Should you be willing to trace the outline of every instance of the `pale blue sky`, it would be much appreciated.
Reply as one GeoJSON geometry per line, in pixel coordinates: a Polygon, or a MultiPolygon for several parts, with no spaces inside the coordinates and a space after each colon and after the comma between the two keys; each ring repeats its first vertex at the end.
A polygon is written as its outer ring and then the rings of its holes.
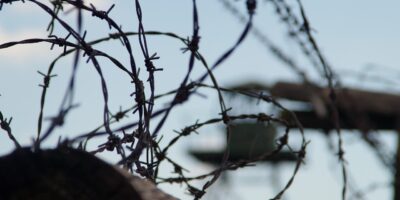
{"type": "MultiPolygon", "coordinates": [[[[392,92],[399,91],[398,84],[400,56],[400,29],[398,25],[400,17],[400,1],[393,0],[381,1],[358,0],[318,1],[305,0],[303,3],[311,25],[315,30],[314,35],[327,58],[344,82],[353,87],[370,88],[392,92]],[[366,73],[393,80],[395,84],[386,85],[371,79],[361,80],[349,72],[366,73]],[[376,67],[365,71],[373,63],[376,67]]],[[[50,45],[46,44],[15,47],[0,51],[0,109],[6,117],[13,116],[12,128],[17,138],[26,145],[36,133],[36,121],[39,109],[40,89],[37,85],[42,82],[42,77],[37,74],[37,70],[46,71],[49,63],[62,49],[49,51],[50,45]]],[[[334,154],[328,147],[327,139],[318,132],[307,131],[307,137],[311,142],[308,149],[306,164],[301,170],[286,195],[287,199],[312,199],[336,200],[340,199],[341,179],[340,167],[334,154]]],[[[279,80],[299,81],[294,73],[277,61],[251,34],[228,61],[223,64],[214,72],[221,84],[226,86],[239,81],[257,80],[266,83],[272,83],[279,80]]],[[[244,26],[227,11],[218,0],[198,0],[201,40],[200,49],[209,63],[213,63],[220,55],[236,41],[244,26]]],[[[273,174],[281,176],[280,184],[283,185],[291,175],[294,165],[279,165],[276,169],[270,166],[262,166],[231,173],[229,185],[216,184],[205,199],[250,199],[267,199],[274,196],[276,191],[270,181],[273,174]]],[[[64,129],[57,130],[47,143],[50,147],[59,135],[68,136],[90,130],[102,121],[102,100],[99,79],[90,65],[81,65],[78,72],[77,87],[77,101],[82,106],[68,116],[64,129]]],[[[190,36],[192,29],[191,0],[148,0],[141,2],[145,29],[172,32],[185,37],[190,36]]],[[[50,18],[28,2],[4,5],[0,15],[0,43],[34,37],[46,37],[45,29],[50,18]]],[[[391,177],[378,161],[373,152],[362,143],[357,132],[344,132],[346,157],[351,180],[360,189],[366,189],[373,183],[388,184],[391,177]]],[[[158,92],[164,92],[177,87],[186,69],[189,54],[182,54],[180,50],[183,45],[178,41],[163,37],[148,37],[150,53],[157,52],[161,59],[155,62],[156,66],[164,68],[165,71],[156,73],[158,92]]],[[[295,43],[284,36],[286,28],[274,14],[272,4],[259,0],[259,6],[253,23],[298,62],[311,76],[314,80],[321,80],[315,71],[304,59],[295,43]]],[[[219,111],[214,93],[206,90],[200,92],[208,96],[206,100],[194,95],[188,104],[177,108],[162,131],[166,140],[176,134],[171,130],[178,130],[198,120],[202,121],[212,117],[217,117],[219,111]]],[[[121,105],[126,107],[132,104],[133,99],[129,97],[131,90],[128,79],[108,62],[104,62],[103,69],[110,89],[110,107],[115,113],[121,105]]],[[[195,174],[205,172],[211,168],[189,157],[186,152],[188,147],[199,145],[196,138],[205,139],[212,137],[220,138],[217,128],[200,129],[201,134],[181,141],[169,154],[183,164],[195,174]]],[[[56,68],[57,77],[52,80],[45,115],[49,117],[56,113],[67,83],[71,66],[71,57],[63,60],[56,68]]],[[[133,1],[119,1],[110,15],[120,22],[124,30],[137,31],[137,24],[133,1]]],[[[107,35],[107,24],[91,19],[89,15],[84,21],[88,34],[88,39],[107,35]]],[[[119,58],[127,65],[127,58],[118,40],[99,47],[119,58]]],[[[380,199],[391,199],[392,191],[388,187],[372,191],[364,198],[369,200],[380,199]]],[[[0,134],[0,154],[12,151],[13,145],[4,134],[0,134]]],[[[394,133],[380,134],[389,151],[394,151],[395,141],[394,133]]],[[[137,63],[144,65],[136,37],[131,37],[137,63]]],[[[182,193],[185,188],[162,186],[171,193],[183,199],[190,199],[182,193]]],[[[102,9],[107,9],[115,1],[91,0],[102,9]]],[[[193,80],[205,71],[200,65],[196,65],[193,80]]],[[[231,1],[244,12],[244,1],[231,1]]],[[[103,158],[114,161],[113,154],[103,154],[103,158]]],[[[292,140],[295,144],[300,138],[294,132],[292,140]]],[[[65,35],[58,25],[56,32],[65,35]]],[[[166,173],[172,170],[166,167],[162,172],[166,173]]],[[[289,4],[296,5],[294,0],[289,0],[289,4]]],[[[331,141],[336,142],[335,135],[331,141]]]]}

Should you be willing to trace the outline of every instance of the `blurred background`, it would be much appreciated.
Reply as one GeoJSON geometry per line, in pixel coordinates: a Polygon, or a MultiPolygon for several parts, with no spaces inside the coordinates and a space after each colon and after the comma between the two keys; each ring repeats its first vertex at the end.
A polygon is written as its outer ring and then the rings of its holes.
{"type": "MultiPolygon", "coordinates": [[[[397,94],[400,74],[398,69],[400,46],[400,29],[398,25],[400,2],[395,0],[381,1],[317,1],[303,0],[303,5],[317,43],[343,86],[353,88],[397,94]]],[[[313,67],[296,42],[288,33],[288,28],[277,13],[272,1],[258,1],[252,31],[229,59],[224,62],[213,72],[221,87],[228,88],[250,82],[271,86],[280,81],[301,82],[302,78],[270,51],[268,44],[274,44],[290,57],[313,82],[326,87],[326,80],[317,69],[313,67]]],[[[16,138],[24,145],[30,145],[36,134],[40,101],[42,77],[37,71],[46,72],[50,62],[62,52],[63,48],[50,49],[50,44],[41,43],[32,45],[21,45],[0,50],[0,110],[5,117],[13,117],[11,127],[16,138]]],[[[319,199],[332,200],[340,199],[343,184],[341,167],[337,154],[337,137],[335,133],[327,135],[320,130],[308,130],[304,131],[309,142],[305,161],[290,188],[285,194],[283,199],[319,199]]],[[[371,149],[362,139],[360,132],[343,130],[343,145],[348,173],[348,199],[393,199],[393,174],[381,161],[375,150],[371,149]]],[[[209,189],[204,199],[268,199],[273,197],[281,190],[292,175],[295,164],[289,161],[276,163],[264,162],[251,167],[224,173],[222,178],[209,189]]],[[[213,0],[198,1],[200,29],[200,51],[209,64],[213,63],[229,48],[235,43],[245,27],[247,16],[245,1],[213,0]]],[[[102,124],[103,100],[100,81],[93,67],[83,62],[78,69],[75,100],[80,106],[69,114],[63,127],[57,130],[45,143],[45,147],[54,147],[59,137],[68,138],[87,132],[102,124]]],[[[51,18],[39,8],[30,2],[5,4],[0,12],[0,44],[31,38],[47,38],[46,29],[51,18]]],[[[192,2],[180,0],[169,1],[149,0],[141,2],[144,28],[148,31],[172,32],[184,38],[192,35],[192,2]]],[[[189,54],[182,54],[183,42],[164,36],[147,36],[150,54],[157,52],[160,59],[153,63],[164,70],[155,74],[157,95],[177,88],[187,69],[189,54]]],[[[197,159],[189,152],[195,150],[222,150],[226,144],[223,128],[217,124],[200,129],[194,134],[179,141],[170,151],[168,155],[189,170],[188,174],[192,176],[203,174],[213,169],[213,165],[197,159]]],[[[216,91],[204,88],[187,103],[176,107],[161,131],[164,144],[177,135],[174,130],[178,131],[199,121],[220,117],[216,91]]],[[[122,108],[128,108],[135,103],[131,96],[132,90],[129,77],[125,76],[106,60],[100,59],[109,90],[111,112],[116,113],[122,108]]],[[[56,115],[68,83],[73,59],[72,55],[60,60],[53,73],[58,75],[52,79],[45,109],[45,119],[56,115]]],[[[124,31],[137,31],[138,27],[134,1],[86,0],[86,4],[93,3],[98,9],[107,10],[116,3],[109,15],[120,23],[124,31]]],[[[270,104],[251,102],[227,96],[228,107],[233,107],[232,113],[242,113],[263,112],[276,115],[276,108],[270,104]]],[[[107,24],[86,13],[83,23],[88,41],[107,36],[111,32],[107,24]]],[[[397,140],[396,131],[374,131],[376,139],[383,144],[382,151],[393,159],[396,151],[397,140]]],[[[118,39],[95,46],[128,64],[129,60],[118,39]]],[[[161,188],[180,199],[191,199],[184,185],[160,184],[161,188]]],[[[0,132],[0,154],[5,155],[15,148],[6,135],[0,132]]],[[[144,64],[137,37],[133,36],[131,40],[136,61],[141,68],[144,64]]],[[[291,130],[290,144],[297,148],[301,143],[301,137],[298,130],[291,130]]],[[[75,25],[76,16],[73,9],[65,7],[67,13],[59,15],[75,25]]],[[[119,160],[112,152],[106,152],[98,155],[112,164],[119,160]]],[[[206,71],[198,62],[190,79],[195,80],[206,71]]],[[[166,163],[161,168],[161,176],[168,177],[174,169],[166,163]]],[[[297,1],[287,1],[296,15],[300,14],[297,1]]],[[[66,32],[57,24],[53,34],[66,37],[66,32]]],[[[172,96],[159,101],[160,108],[171,101],[172,96]]],[[[281,101],[285,107],[294,108],[296,104],[289,101],[281,101]]],[[[89,142],[94,148],[104,140],[100,138],[89,142]]],[[[136,118],[128,115],[121,123],[130,122],[136,118]]],[[[276,134],[283,134],[285,129],[277,127],[276,134]]],[[[199,181],[194,184],[200,186],[205,182],[199,181]]],[[[144,68],[141,77],[147,76],[144,68]]],[[[206,83],[211,85],[211,80],[207,78],[206,83]]]]}

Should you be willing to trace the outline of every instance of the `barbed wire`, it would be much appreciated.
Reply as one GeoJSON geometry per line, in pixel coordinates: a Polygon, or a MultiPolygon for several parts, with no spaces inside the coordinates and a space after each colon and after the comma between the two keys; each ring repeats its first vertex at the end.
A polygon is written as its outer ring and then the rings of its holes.
{"type": "MultiPolygon", "coordinates": [[[[295,114],[283,106],[272,97],[261,92],[246,90],[238,90],[221,87],[218,79],[212,72],[232,57],[234,53],[251,33],[263,43],[275,57],[291,68],[293,72],[299,75],[306,84],[312,84],[302,68],[275,44],[259,29],[253,26],[253,20],[257,6],[257,0],[245,0],[247,15],[241,14],[229,0],[220,0],[226,9],[240,20],[244,26],[237,39],[230,48],[223,52],[211,66],[203,56],[200,47],[200,34],[201,14],[198,10],[196,0],[192,0],[192,33],[189,39],[172,32],[149,31],[145,30],[145,16],[139,0],[133,0],[137,18],[137,32],[123,30],[117,19],[109,15],[115,6],[114,4],[106,10],[100,10],[93,4],[88,5],[82,0],[51,0],[49,5],[35,0],[0,0],[0,9],[6,9],[4,5],[16,2],[28,3],[38,7],[51,18],[47,28],[48,36],[44,38],[32,38],[0,44],[0,49],[4,50],[19,45],[30,45],[38,43],[50,43],[50,50],[61,47],[63,51],[50,64],[46,73],[38,71],[43,78],[40,102],[40,110],[37,122],[37,133],[32,146],[36,151],[40,149],[43,142],[58,128],[63,126],[68,115],[80,106],[74,102],[74,94],[77,86],[75,80],[82,57],[87,57],[86,63],[91,63],[99,77],[103,100],[103,122],[89,132],[79,133],[75,137],[59,142],[70,146],[78,144],[78,148],[97,154],[107,151],[114,152],[121,157],[117,164],[158,184],[165,183],[174,183],[185,184],[190,194],[196,199],[202,198],[207,191],[220,177],[224,171],[236,170],[255,165],[260,161],[277,155],[285,146],[297,157],[293,172],[280,192],[271,199],[279,200],[290,187],[304,162],[307,146],[311,142],[307,140],[302,126],[295,114]],[[284,132],[276,141],[276,148],[251,159],[242,159],[234,162],[229,160],[230,153],[228,147],[226,147],[218,167],[210,172],[196,176],[185,175],[186,167],[169,156],[168,153],[179,141],[204,127],[221,123],[225,128],[228,144],[231,138],[233,122],[239,120],[250,120],[256,123],[274,123],[284,127],[284,132]],[[179,84],[168,92],[161,94],[156,90],[156,72],[163,71],[153,63],[162,61],[155,51],[148,48],[148,39],[149,35],[173,39],[184,45],[182,53],[189,52],[187,70],[179,84]],[[161,131],[175,107],[190,102],[191,97],[201,89],[208,89],[217,93],[220,116],[186,126],[163,146],[160,141],[162,137],[161,131]],[[109,60],[117,70],[128,76],[132,84],[134,104],[120,110],[113,115],[109,108],[109,90],[102,70],[103,64],[97,59],[101,57],[109,60]],[[47,128],[43,130],[44,112],[48,90],[51,85],[51,80],[58,75],[53,73],[58,62],[71,53],[74,57],[67,89],[64,95],[57,114],[52,117],[47,128]],[[269,104],[290,114],[290,122],[266,113],[241,114],[233,115],[229,113],[230,109],[226,106],[223,93],[231,93],[255,99],[262,103],[269,104]],[[90,14],[93,18],[106,24],[110,31],[116,31],[105,37],[90,41],[85,40],[91,30],[86,30],[83,21],[85,14],[90,14]],[[129,66],[124,65],[122,61],[95,47],[96,45],[113,40],[120,40],[122,47],[129,58],[129,66]],[[141,68],[133,54],[132,36],[137,37],[144,66],[147,73],[147,80],[141,80],[139,73],[141,68]],[[301,134],[300,147],[296,149],[289,144],[290,132],[296,126],[301,134]],[[164,162],[174,167],[174,175],[165,178],[159,176],[160,165],[164,162]],[[61,14],[76,11],[76,28],[72,27],[61,14]],[[198,61],[204,69],[204,74],[193,80],[193,71],[198,61]],[[103,139],[104,143],[98,144],[96,149],[87,149],[87,143],[94,138],[103,139]],[[57,24],[66,32],[66,36],[54,35],[54,29],[57,24]],[[129,115],[137,116],[127,124],[120,126],[120,120],[129,115]],[[173,97],[163,108],[156,107],[167,95],[173,97]],[[192,185],[195,180],[206,180],[200,189],[192,185]],[[64,11],[66,5],[72,6],[72,10],[64,11]],[[111,128],[111,124],[118,124],[119,127],[111,128]],[[207,78],[211,78],[211,84],[206,83],[207,78]]],[[[285,0],[269,0],[275,6],[276,14],[287,26],[291,37],[300,47],[304,55],[327,81],[331,93],[329,106],[333,113],[331,117],[338,136],[338,155],[341,166],[343,183],[341,199],[346,200],[347,184],[347,171],[339,116],[335,103],[336,99],[334,89],[339,82],[330,65],[321,51],[312,33],[312,29],[301,1],[297,1],[300,15],[296,16],[285,0]]],[[[365,134],[365,140],[380,157],[386,166],[390,166],[391,161],[386,154],[382,153],[378,142],[365,134]]],[[[6,132],[17,148],[22,147],[13,134],[10,126],[12,118],[6,119],[0,111],[1,128],[6,132]]]]}

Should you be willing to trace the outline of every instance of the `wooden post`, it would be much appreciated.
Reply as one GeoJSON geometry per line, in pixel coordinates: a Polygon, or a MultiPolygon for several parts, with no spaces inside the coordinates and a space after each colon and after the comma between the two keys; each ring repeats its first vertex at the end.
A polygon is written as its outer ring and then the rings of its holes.
{"type": "Polygon", "coordinates": [[[393,190],[394,198],[392,199],[396,200],[400,200],[400,129],[396,132],[399,133],[397,136],[397,149],[396,156],[395,171],[396,169],[395,175],[394,186],[393,190]]]}

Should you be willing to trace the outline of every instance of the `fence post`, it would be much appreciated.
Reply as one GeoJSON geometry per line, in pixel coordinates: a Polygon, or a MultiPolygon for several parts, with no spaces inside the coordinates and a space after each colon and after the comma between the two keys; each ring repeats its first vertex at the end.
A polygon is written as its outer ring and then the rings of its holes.
{"type": "Polygon", "coordinates": [[[395,164],[395,175],[394,186],[393,190],[394,200],[400,200],[400,129],[398,129],[397,132],[398,133],[397,138],[397,148],[395,164]]]}

